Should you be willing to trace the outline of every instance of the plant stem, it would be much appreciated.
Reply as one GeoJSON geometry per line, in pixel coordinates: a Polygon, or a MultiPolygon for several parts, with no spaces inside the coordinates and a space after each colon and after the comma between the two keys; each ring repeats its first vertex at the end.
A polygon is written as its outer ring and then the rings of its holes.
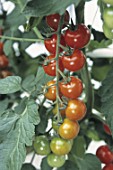
{"type": "Polygon", "coordinates": [[[34,27],[33,30],[39,39],[44,39],[44,38],[41,34],[39,30],[38,31],[37,27],[34,27]]]}
{"type": "Polygon", "coordinates": [[[34,152],[31,159],[30,163],[32,164],[35,157],[35,152],[34,152]]]}

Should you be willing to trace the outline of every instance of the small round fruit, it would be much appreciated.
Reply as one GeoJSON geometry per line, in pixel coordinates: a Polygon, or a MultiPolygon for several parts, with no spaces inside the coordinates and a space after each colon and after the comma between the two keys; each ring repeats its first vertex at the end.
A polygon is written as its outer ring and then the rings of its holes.
{"type": "Polygon", "coordinates": [[[64,121],[60,126],[58,131],[60,136],[65,139],[73,139],[78,135],[80,127],[79,126],[78,122],[76,121],[72,121],[66,118],[65,117],[64,121]]]}
{"type": "Polygon", "coordinates": [[[110,29],[104,22],[103,27],[103,31],[105,35],[108,39],[113,39],[113,29],[110,29]]]}
{"type": "Polygon", "coordinates": [[[105,165],[103,169],[101,170],[113,170],[113,164],[111,163],[112,164],[105,165]]]}
{"type": "Polygon", "coordinates": [[[48,99],[54,101],[56,100],[56,86],[55,85],[56,81],[54,80],[49,80],[51,81],[47,82],[47,92],[44,94],[47,100],[48,99]]]}
{"type": "Polygon", "coordinates": [[[47,162],[50,167],[54,167],[58,168],[63,166],[66,160],[66,156],[64,155],[59,155],[61,156],[57,155],[56,155],[52,153],[53,154],[49,154],[47,157],[47,162]]]}
{"type": "Polygon", "coordinates": [[[83,101],[82,101],[78,99],[74,100],[70,100],[68,103],[68,105],[66,109],[66,117],[71,120],[76,121],[83,119],[83,118],[86,114],[86,109],[87,111],[86,106],[83,101]]]}
{"type": "Polygon", "coordinates": [[[102,145],[104,146],[101,146],[97,149],[96,154],[96,155],[100,160],[102,163],[109,164],[112,162],[113,162],[113,153],[112,153],[107,145],[102,145]]]}
{"type": "Polygon", "coordinates": [[[59,137],[55,137],[51,140],[50,145],[50,147],[53,153],[57,155],[63,155],[67,154],[71,151],[72,145],[72,140],[66,140],[59,137]]]}
{"type": "Polygon", "coordinates": [[[103,124],[104,131],[109,135],[112,135],[111,131],[108,125],[107,124],[103,124]]]}
{"type": "Polygon", "coordinates": [[[50,145],[49,141],[46,136],[42,135],[40,136],[35,137],[35,139],[33,145],[35,152],[40,155],[47,155],[51,152],[50,145]]]}
{"type": "Polygon", "coordinates": [[[113,29],[113,7],[106,7],[104,10],[103,14],[103,18],[105,23],[108,28],[113,29]]]}
{"type": "Polygon", "coordinates": [[[8,58],[4,55],[0,55],[0,68],[4,68],[8,67],[9,62],[8,58]]]}
{"type": "Polygon", "coordinates": [[[4,43],[0,42],[0,55],[3,55],[4,51],[3,53],[3,44],[4,43]]]}

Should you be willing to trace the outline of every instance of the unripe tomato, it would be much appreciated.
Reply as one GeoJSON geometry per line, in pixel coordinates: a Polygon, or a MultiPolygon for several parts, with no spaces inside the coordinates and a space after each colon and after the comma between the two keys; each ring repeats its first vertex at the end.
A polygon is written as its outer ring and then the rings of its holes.
{"type": "MultiPolygon", "coordinates": [[[[44,62],[43,67],[43,68],[46,74],[48,74],[50,76],[56,76],[56,60],[54,60],[55,56],[56,55],[51,55],[47,57],[46,58],[44,62]],[[44,64],[47,63],[46,65],[44,64]]],[[[61,57],[59,57],[59,62],[58,60],[59,64],[59,68],[62,72],[64,69],[64,68],[61,57]]]]}
{"type": "MultiPolygon", "coordinates": [[[[53,35],[51,36],[53,37],[45,39],[44,42],[46,49],[52,54],[56,54],[56,47],[57,39],[57,35],[55,34],[53,35]]],[[[64,38],[63,34],[62,36],[61,34],[60,44],[65,47],[66,45],[64,38]]],[[[63,50],[60,46],[59,52],[62,52],[63,50]]]]}
{"type": "Polygon", "coordinates": [[[51,155],[50,153],[47,157],[47,162],[50,167],[55,167],[59,168],[59,167],[63,166],[66,160],[66,156],[64,155],[56,155],[52,153],[51,155]]]}
{"type": "Polygon", "coordinates": [[[77,121],[72,121],[66,118],[65,117],[64,121],[60,126],[58,132],[59,130],[59,134],[62,138],[67,139],[73,139],[78,135],[80,127],[79,129],[79,125],[77,121]]]}
{"type": "Polygon", "coordinates": [[[0,55],[0,68],[4,68],[8,67],[9,62],[8,58],[4,55],[0,55]]]}
{"type": "Polygon", "coordinates": [[[99,158],[102,163],[109,164],[112,162],[113,162],[113,153],[112,153],[107,145],[103,145],[105,146],[101,146],[97,149],[96,154],[96,156],[99,158]]]}
{"type": "Polygon", "coordinates": [[[46,84],[48,88],[46,93],[44,94],[47,99],[54,101],[56,100],[56,86],[55,85],[56,81],[54,80],[50,80],[52,81],[47,82],[47,84],[46,84]]]}
{"type": "Polygon", "coordinates": [[[107,124],[103,124],[104,131],[109,135],[112,135],[111,131],[108,125],[107,124]]]}
{"type": "Polygon", "coordinates": [[[53,120],[52,123],[52,127],[57,133],[60,125],[57,123],[57,122],[53,120]]]}
{"type": "MultiPolygon", "coordinates": [[[[46,21],[47,23],[52,29],[56,31],[58,28],[59,23],[60,19],[60,15],[57,13],[55,14],[53,14],[46,16],[46,21]]],[[[64,15],[64,20],[63,29],[69,22],[69,13],[67,10],[64,15]]]]}
{"type": "Polygon", "coordinates": [[[104,166],[103,170],[113,170],[113,164],[111,164],[113,163],[109,164],[105,166],[104,166]]]}
{"type": "Polygon", "coordinates": [[[69,30],[71,29],[66,30],[64,38],[65,38],[65,41],[68,46],[72,48],[79,49],[80,49],[86,46],[88,43],[90,39],[90,31],[88,27],[87,27],[83,24],[79,24],[75,30],[69,30]]]}
{"type": "Polygon", "coordinates": [[[70,140],[66,140],[59,137],[55,137],[51,140],[50,144],[50,147],[53,153],[57,155],[63,155],[68,154],[71,150],[72,146],[72,142],[74,141],[70,140]]]}
{"type": "Polygon", "coordinates": [[[40,136],[35,137],[35,139],[33,145],[35,152],[40,155],[47,155],[51,152],[50,145],[49,141],[46,136],[42,135],[40,136]]]}
{"type": "Polygon", "coordinates": [[[105,35],[108,39],[113,39],[113,29],[110,29],[104,22],[103,27],[103,31],[105,35]]]}
{"type": "Polygon", "coordinates": [[[62,59],[63,64],[64,68],[68,69],[69,71],[73,71],[74,72],[79,70],[84,66],[85,62],[85,56],[82,51],[81,51],[77,49],[75,49],[72,55],[68,56],[63,56],[62,59]]]}
{"type": "Polygon", "coordinates": [[[113,6],[113,0],[102,0],[104,3],[109,4],[113,6]]]}
{"type": "Polygon", "coordinates": [[[59,88],[61,93],[66,97],[71,99],[75,99],[81,95],[83,89],[83,85],[81,80],[80,79],[73,76],[72,77],[71,75],[70,80],[69,82],[65,83],[65,81],[59,83],[59,88]]]}
{"type": "Polygon", "coordinates": [[[103,14],[103,18],[105,23],[108,28],[113,29],[113,7],[106,7],[104,10],[103,14]]]}
{"type": "Polygon", "coordinates": [[[86,105],[84,104],[85,103],[78,99],[75,100],[70,100],[68,103],[68,105],[66,109],[66,117],[71,120],[75,121],[80,120],[85,116],[86,112],[86,105]]]}
{"type": "Polygon", "coordinates": [[[12,76],[12,73],[10,71],[6,70],[1,70],[0,72],[0,76],[1,78],[5,78],[9,76],[12,76]]]}
{"type": "Polygon", "coordinates": [[[4,43],[0,42],[0,55],[3,55],[4,51],[3,53],[3,44],[4,43]]]}

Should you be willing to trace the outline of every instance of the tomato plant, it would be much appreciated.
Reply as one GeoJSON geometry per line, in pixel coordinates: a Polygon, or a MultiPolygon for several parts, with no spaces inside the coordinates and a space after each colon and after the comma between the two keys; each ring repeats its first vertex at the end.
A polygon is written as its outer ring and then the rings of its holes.
{"type": "Polygon", "coordinates": [[[47,92],[45,92],[45,97],[50,100],[55,101],[56,99],[56,89],[55,82],[56,81],[52,80],[48,82],[47,83],[47,92]]]}
{"type": "Polygon", "coordinates": [[[111,0],[101,0],[105,3],[108,4],[113,5],[113,1],[111,0]]]}
{"type": "Polygon", "coordinates": [[[104,123],[103,126],[105,132],[109,135],[111,135],[111,131],[108,125],[104,123]]]}
{"type": "Polygon", "coordinates": [[[0,42],[0,55],[4,54],[3,53],[3,44],[4,43],[0,42]]]}
{"type": "Polygon", "coordinates": [[[103,170],[112,170],[113,168],[113,164],[109,164],[105,166],[104,166],[103,170]]]}
{"type": "Polygon", "coordinates": [[[108,7],[104,9],[103,18],[105,23],[109,29],[113,29],[113,7],[108,7]]]}
{"type": "Polygon", "coordinates": [[[0,55],[0,68],[3,68],[8,67],[9,61],[7,57],[3,54],[4,55],[0,55]]]}
{"type": "Polygon", "coordinates": [[[105,34],[107,38],[112,39],[113,39],[113,29],[109,28],[104,22],[103,27],[104,34],[105,34]]]}

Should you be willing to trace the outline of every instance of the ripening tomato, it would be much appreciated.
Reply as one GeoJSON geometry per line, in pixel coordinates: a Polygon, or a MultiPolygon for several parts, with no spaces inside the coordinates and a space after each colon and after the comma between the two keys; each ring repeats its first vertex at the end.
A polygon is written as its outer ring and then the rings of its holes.
{"type": "Polygon", "coordinates": [[[90,39],[90,31],[88,27],[87,27],[83,24],[79,24],[75,30],[69,30],[71,29],[66,30],[64,38],[65,38],[65,41],[68,46],[72,48],[80,49],[86,46],[88,43],[90,39]]]}
{"type": "Polygon", "coordinates": [[[65,117],[64,121],[60,126],[58,130],[60,136],[64,139],[73,139],[78,135],[80,127],[79,129],[79,125],[77,121],[72,121],[66,118],[65,117]]]}
{"type": "Polygon", "coordinates": [[[104,3],[109,4],[113,6],[113,0],[102,0],[104,3]]]}
{"type": "Polygon", "coordinates": [[[107,145],[102,145],[104,146],[101,146],[97,149],[96,154],[96,155],[100,160],[102,163],[109,164],[112,162],[113,162],[113,153],[112,153],[107,145]]]}
{"type": "MultiPolygon", "coordinates": [[[[52,54],[56,54],[56,47],[57,39],[57,35],[55,34],[53,35],[51,36],[53,37],[45,39],[44,42],[46,49],[52,54]]],[[[61,34],[60,44],[65,47],[66,45],[64,38],[63,34],[62,36],[61,34]]],[[[64,51],[63,50],[60,46],[59,51],[60,52],[64,51]]]]}
{"type": "Polygon", "coordinates": [[[113,170],[113,164],[111,164],[113,163],[109,164],[105,166],[104,167],[102,170],[113,170]]]}
{"type": "Polygon", "coordinates": [[[47,92],[44,94],[47,99],[54,101],[56,100],[56,86],[55,85],[56,81],[54,80],[49,80],[51,81],[47,82],[46,86],[47,84],[47,92]]]}
{"type": "MultiPolygon", "coordinates": [[[[55,14],[53,14],[46,16],[46,21],[49,26],[54,30],[56,31],[58,28],[59,23],[60,19],[60,15],[57,13],[55,14]]],[[[64,20],[63,29],[69,22],[69,13],[66,9],[66,11],[64,15],[64,20]]]]}
{"type": "Polygon", "coordinates": [[[4,55],[0,55],[0,68],[4,68],[8,67],[9,62],[8,58],[4,55]]]}
{"type": "Polygon", "coordinates": [[[59,137],[55,137],[51,140],[50,145],[50,147],[53,153],[57,155],[63,155],[68,154],[71,150],[73,142],[73,140],[69,140],[63,139],[59,137]]]}
{"type": "Polygon", "coordinates": [[[66,156],[64,155],[56,155],[52,153],[48,155],[47,158],[47,162],[50,167],[54,167],[58,168],[64,165],[64,164],[66,160],[66,156]]]}
{"type": "Polygon", "coordinates": [[[112,134],[110,129],[108,125],[107,124],[103,124],[104,131],[109,135],[111,135],[112,134]]]}
{"type": "Polygon", "coordinates": [[[75,99],[81,95],[83,89],[83,85],[81,80],[80,79],[73,76],[72,77],[71,75],[70,80],[69,82],[65,83],[65,81],[59,83],[59,87],[60,91],[62,94],[63,95],[66,97],[67,97],[71,99],[75,99]]]}
{"type": "Polygon", "coordinates": [[[86,106],[83,101],[82,101],[78,99],[74,100],[70,100],[68,103],[68,105],[66,109],[66,117],[71,120],[75,121],[80,120],[85,116],[86,112],[86,106]]]}
{"type": "Polygon", "coordinates": [[[103,31],[105,35],[108,39],[113,39],[113,29],[110,29],[104,22],[103,27],[103,31]]]}
{"type": "Polygon", "coordinates": [[[6,70],[1,70],[0,72],[0,76],[1,78],[5,78],[9,76],[12,76],[12,73],[10,71],[6,70]]]}
{"type": "MultiPolygon", "coordinates": [[[[53,55],[49,55],[51,56],[46,57],[45,62],[44,60],[43,68],[46,74],[48,74],[50,76],[56,76],[56,60],[54,60],[55,56],[53,55]]],[[[62,72],[64,69],[64,68],[61,57],[59,57],[59,62],[58,60],[59,64],[59,68],[62,72]]]]}
{"type": "Polygon", "coordinates": [[[113,29],[113,7],[106,7],[104,10],[103,14],[103,18],[105,23],[108,28],[113,29]]]}
{"type": "Polygon", "coordinates": [[[67,56],[63,56],[62,59],[63,64],[64,68],[68,69],[69,71],[73,71],[74,72],[79,70],[84,66],[85,62],[85,56],[82,51],[78,50],[80,49],[75,49],[73,53],[71,54],[73,55],[67,56]]]}
{"type": "Polygon", "coordinates": [[[0,42],[0,55],[3,55],[4,51],[3,53],[3,44],[4,43],[0,42]]]}
{"type": "Polygon", "coordinates": [[[36,137],[35,138],[33,145],[34,149],[37,154],[43,155],[47,155],[51,152],[50,145],[49,141],[45,135],[41,135],[36,137]]]}

